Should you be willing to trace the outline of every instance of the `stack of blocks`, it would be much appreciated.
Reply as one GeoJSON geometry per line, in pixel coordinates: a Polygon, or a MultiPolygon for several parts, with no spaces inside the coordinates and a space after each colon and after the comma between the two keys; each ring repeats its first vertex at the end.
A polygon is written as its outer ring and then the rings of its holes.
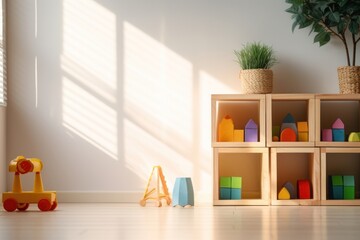
{"type": "Polygon", "coordinates": [[[229,200],[230,199],[241,199],[242,191],[242,177],[237,177],[231,176],[233,177],[220,177],[220,199],[225,199],[229,200]]]}
{"type": "Polygon", "coordinates": [[[338,176],[330,176],[330,198],[333,199],[355,199],[355,183],[354,176],[342,176],[336,175],[338,176]]]}

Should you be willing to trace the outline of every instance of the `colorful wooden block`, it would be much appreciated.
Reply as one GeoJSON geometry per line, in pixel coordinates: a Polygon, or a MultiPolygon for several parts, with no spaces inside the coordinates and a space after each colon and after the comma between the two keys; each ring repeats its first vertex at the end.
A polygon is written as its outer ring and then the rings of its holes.
{"type": "Polygon", "coordinates": [[[282,123],[281,128],[281,133],[284,129],[289,128],[293,129],[297,136],[298,132],[298,130],[295,123],[282,123]]]}
{"type": "Polygon", "coordinates": [[[241,189],[242,187],[242,177],[231,177],[231,188],[241,189]]]}
{"type": "Polygon", "coordinates": [[[345,127],[343,121],[339,118],[337,118],[332,125],[332,129],[344,129],[345,127]]]}
{"type": "Polygon", "coordinates": [[[229,177],[221,176],[220,179],[220,187],[231,188],[231,177],[229,177]]]}
{"type": "Polygon", "coordinates": [[[272,126],[272,137],[277,136],[279,139],[280,135],[280,126],[272,126]]]}
{"type": "Polygon", "coordinates": [[[344,142],[345,140],[345,133],[344,129],[332,129],[333,141],[338,142],[344,142]]]}
{"type": "Polygon", "coordinates": [[[186,206],[191,205],[189,206],[194,206],[194,193],[191,178],[189,177],[179,177],[181,178],[176,178],[172,196],[172,205],[175,206],[179,205],[180,206],[186,206]]]}
{"type": "Polygon", "coordinates": [[[231,188],[231,199],[237,200],[235,199],[241,199],[241,195],[242,189],[240,188],[231,188]]]}
{"type": "Polygon", "coordinates": [[[343,177],[338,175],[339,176],[330,176],[330,198],[333,199],[343,199],[344,197],[344,190],[343,181],[343,177]]]}
{"type": "Polygon", "coordinates": [[[289,200],[290,198],[290,194],[288,190],[284,187],[282,187],[278,195],[278,199],[281,200],[289,200]]]}
{"type": "Polygon", "coordinates": [[[355,199],[355,181],[354,176],[343,176],[344,188],[344,199],[355,199]]]}
{"type": "Polygon", "coordinates": [[[299,180],[297,181],[298,197],[300,199],[310,199],[311,197],[311,185],[309,180],[299,180]]]}
{"type": "Polygon", "coordinates": [[[293,116],[289,113],[285,116],[285,117],[282,122],[285,123],[295,123],[295,120],[293,116]]]}
{"type": "Polygon", "coordinates": [[[231,199],[231,188],[224,187],[220,187],[220,199],[224,200],[228,200],[231,199]]]}
{"type": "Polygon", "coordinates": [[[223,142],[232,142],[234,139],[234,124],[232,119],[230,115],[226,115],[221,121],[219,125],[218,132],[218,141],[223,142]]]}
{"type": "Polygon", "coordinates": [[[285,128],[281,133],[280,137],[280,141],[288,141],[286,142],[292,141],[296,141],[296,134],[294,130],[290,128],[285,128]]]}
{"type": "Polygon", "coordinates": [[[333,139],[332,133],[332,129],[322,129],[322,141],[326,141],[331,142],[333,139]]]}
{"type": "Polygon", "coordinates": [[[256,123],[251,119],[247,122],[247,123],[245,127],[245,142],[258,142],[258,127],[256,123]]]}
{"type": "Polygon", "coordinates": [[[351,142],[360,142],[360,132],[351,132],[348,138],[348,141],[351,142]]]}
{"type": "Polygon", "coordinates": [[[292,199],[296,199],[297,197],[296,191],[294,185],[290,182],[286,182],[284,185],[284,186],[287,190],[289,192],[291,200],[292,199]]]}
{"type": "Polygon", "coordinates": [[[300,141],[307,142],[308,140],[308,123],[306,122],[297,122],[298,136],[298,141],[300,141]]]}
{"type": "Polygon", "coordinates": [[[234,132],[234,142],[244,142],[244,131],[243,129],[237,130],[239,129],[235,129],[234,132]]]}

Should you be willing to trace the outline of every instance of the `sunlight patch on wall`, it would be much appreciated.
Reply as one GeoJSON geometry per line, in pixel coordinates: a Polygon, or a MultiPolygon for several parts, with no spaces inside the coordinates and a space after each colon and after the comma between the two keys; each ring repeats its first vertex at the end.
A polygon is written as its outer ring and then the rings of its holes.
{"type": "Polygon", "coordinates": [[[64,126],[71,130],[84,139],[109,155],[115,159],[117,158],[117,137],[114,133],[117,133],[117,114],[115,110],[108,106],[78,85],[66,78],[63,78],[62,82],[63,96],[63,122],[64,126]]]}
{"type": "MultiPolygon", "coordinates": [[[[191,63],[128,22],[124,22],[124,112],[127,124],[124,128],[126,133],[124,137],[125,147],[125,160],[130,168],[145,166],[148,173],[148,163],[159,160],[165,163],[167,161],[172,164],[172,171],[177,175],[182,172],[179,167],[179,163],[183,163],[188,159],[193,159],[193,71],[193,67],[191,63]],[[140,146],[137,150],[131,148],[140,146]],[[162,150],[168,154],[162,155],[162,150]],[[133,126],[128,129],[128,125],[133,126]]],[[[192,168],[188,166],[189,175],[192,168]]]]}
{"type": "Polygon", "coordinates": [[[61,65],[63,72],[62,87],[63,107],[63,125],[91,144],[107,154],[116,160],[118,159],[118,134],[117,113],[115,109],[117,102],[117,77],[116,18],[115,14],[102,6],[95,1],[89,0],[79,0],[77,1],[63,0],[63,53],[61,57],[61,65]]]}

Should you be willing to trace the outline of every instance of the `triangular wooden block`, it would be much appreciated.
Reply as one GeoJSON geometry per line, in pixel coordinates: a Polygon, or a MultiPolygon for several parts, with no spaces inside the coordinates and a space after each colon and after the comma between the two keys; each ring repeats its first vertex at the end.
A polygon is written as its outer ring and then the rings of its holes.
{"type": "Polygon", "coordinates": [[[295,120],[293,116],[289,113],[288,113],[283,120],[283,123],[295,123],[295,120]]]}
{"type": "Polygon", "coordinates": [[[278,199],[281,200],[289,200],[290,198],[290,194],[286,188],[284,187],[283,186],[278,195],[278,199]]]}
{"type": "Polygon", "coordinates": [[[344,124],[340,118],[337,118],[334,122],[332,126],[333,129],[344,129],[344,124]]]}
{"type": "Polygon", "coordinates": [[[290,128],[285,128],[281,133],[280,137],[280,141],[296,141],[296,134],[294,130],[290,128]]]}
{"type": "Polygon", "coordinates": [[[250,119],[247,123],[245,127],[245,129],[257,129],[258,127],[256,123],[255,123],[253,119],[250,119]]]}

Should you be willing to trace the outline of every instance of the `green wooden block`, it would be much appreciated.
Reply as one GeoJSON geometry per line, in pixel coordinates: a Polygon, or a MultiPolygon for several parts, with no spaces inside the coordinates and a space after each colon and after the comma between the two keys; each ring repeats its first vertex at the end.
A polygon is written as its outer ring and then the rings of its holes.
{"type": "Polygon", "coordinates": [[[220,187],[231,188],[231,177],[220,177],[220,187]]]}
{"type": "Polygon", "coordinates": [[[332,186],[343,186],[343,177],[341,176],[331,176],[332,182],[332,186]]]}
{"type": "Polygon", "coordinates": [[[273,126],[272,129],[272,136],[275,136],[280,137],[280,126],[273,126]]]}
{"type": "Polygon", "coordinates": [[[235,188],[237,189],[242,188],[242,177],[231,177],[231,188],[235,188]]]}
{"type": "Polygon", "coordinates": [[[355,187],[355,181],[354,176],[347,175],[349,176],[343,176],[343,180],[344,186],[351,187],[355,187]]]}
{"type": "Polygon", "coordinates": [[[344,186],[344,199],[355,199],[355,187],[353,186],[344,186]]]}

